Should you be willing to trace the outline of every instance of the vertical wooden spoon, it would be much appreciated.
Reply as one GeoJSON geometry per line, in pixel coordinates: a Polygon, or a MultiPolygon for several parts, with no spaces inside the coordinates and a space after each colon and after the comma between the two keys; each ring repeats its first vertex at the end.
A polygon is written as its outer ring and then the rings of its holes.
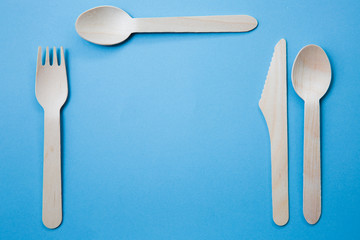
{"type": "Polygon", "coordinates": [[[321,175],[320,152],[320,109],[319,100],[327,91],[331,81],[331,68],[329,60],[323,49],[315,45],[308,45],[299,52],[295,60],[292,71],[292,80],[293,86],[296,92],[305,102],[304,135],[304,157],[303,180],[303,211],[306,221],[310,224],[314,224],[319,220],[321,213],[321,175]]]}

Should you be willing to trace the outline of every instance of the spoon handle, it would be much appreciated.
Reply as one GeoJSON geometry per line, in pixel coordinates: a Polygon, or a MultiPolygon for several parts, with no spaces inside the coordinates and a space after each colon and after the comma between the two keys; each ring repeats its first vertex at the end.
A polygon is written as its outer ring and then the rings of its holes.
{"type": "Polygon", "coordinates": [[[307,222],[311,224],[315,224],[319,220],[321,213],[321,174],[320,151],[320,111],[319,100],[310,100],[305,102],[305,110],[304,133],[304,158],[303,181],[303,210],[304,216],[307,222]]]}
{"type": "Polygon", "coordinates": [[[60,138],[60,111],[55,111],[45,110],[44,115],[44,152],[43,175],[43,205],[42,216],[43,224],[47,227],[51,229],[58,227],[62,221],[62,202],[61,179],[61,161],[60,138]]]}
{"type": "Polygon", "coordinates": [[[133,18],[134,22],[135,32],[202,32],[245,32],[249,31],[253,29],[257,26],[257,20],[251,16],[243,15],[229,15],[225,16],[205,16],[183,17],[174,17],[152,18],[133,18]]]}

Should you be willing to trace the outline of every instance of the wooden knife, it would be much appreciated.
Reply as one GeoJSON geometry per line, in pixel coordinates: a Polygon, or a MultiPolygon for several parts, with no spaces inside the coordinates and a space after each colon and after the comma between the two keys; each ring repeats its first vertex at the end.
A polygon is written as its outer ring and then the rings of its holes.
{"type": "Polygon", "coordinates": [[[273,218],[274,221],[277,225],[282,226],[288,222],[289,216],[288,191],[288,144],[287,121],[287,78],[286,41],[282,39],[276,44],[264,88],[259,102],[259,106],[263,114],[267,124],[270,137],[271,147],[271,164],[272,186],[272,196],[273,218]]]}

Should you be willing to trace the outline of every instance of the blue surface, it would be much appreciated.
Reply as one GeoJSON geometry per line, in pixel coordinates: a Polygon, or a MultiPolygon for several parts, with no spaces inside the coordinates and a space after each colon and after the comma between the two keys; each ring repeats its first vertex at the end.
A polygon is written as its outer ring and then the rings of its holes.
{"type": "Polygon", "coordinates": [[[131,240],[160,239],[355,239],[359,237],[360,197],[360,129],[359,125],[360,87],[360,31],[360,1],[338,1],[224,0],[208,1],[204,0],[98,1],[79,0],[49,1],[1,0],[0,62],[0,239],[127,239],[131,240]],[[62,112],[63,184],[63,224],[56,230],[47,230],[41,223],[43,140],[43,112],[34,95],[37,46],[62,46],[66,48],[69,85],[69,98],[62,112]],[[311,43],[320,45],[329,56],[334,74],[328,94],[321,101],[322,159],[322,217],[316,226],[308,225],[302,215],[302,179],[303,103],[293,90],[290,77],[291,67],[298,51],[304,46],[311,43]],[[114,5],[122,8],[134,17],[153,17],[240,14],[248,14],[258,19],[259,27],[250,33],[209,34],[136,34],[123,44],[113,47],[103,47],[86,42],[77,35],[74,26],[77,16],[85,10],[100,5],[114,5]],[[281,38],[286,38],[288,46],[289,191],[290,195],[290,221],[285,227],[278,227],[272,222],[270,163],[270,145],[267,127],[258,106],[274,47],[281,38]]]}

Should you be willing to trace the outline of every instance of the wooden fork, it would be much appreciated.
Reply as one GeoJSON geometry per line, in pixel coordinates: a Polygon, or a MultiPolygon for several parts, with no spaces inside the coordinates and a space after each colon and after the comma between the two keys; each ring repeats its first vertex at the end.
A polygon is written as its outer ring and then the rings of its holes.
{"type": "Polygon", "coordinates": [[[53,49],[53,64],[50,66],[49,49],[47,46],[46,50],[45,65],[42,64],[42,51],[40,46],[38,52],[36,77],[35,92],[37,100],[44,110],[44,152],[43,175],[43,201],[42,220],[44,225],[48,228],[53,229],[59,226],[62,221],[62,202],[61,179],[61,157],[60,124],[60,110],[67,98],[68,92],[68,87],[64,53],[62,46],[61,49],[60,66],[58,63],[55,46],[53,49]]]}

